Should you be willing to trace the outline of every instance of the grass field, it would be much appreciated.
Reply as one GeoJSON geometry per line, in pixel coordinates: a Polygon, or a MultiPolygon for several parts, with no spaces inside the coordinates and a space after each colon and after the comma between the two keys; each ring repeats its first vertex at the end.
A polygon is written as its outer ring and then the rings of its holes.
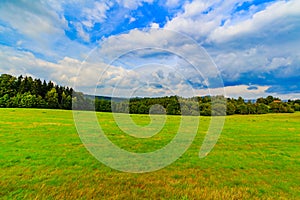
{"type": "MultiPolygon", "coordinates": [[[[174,163],[165,168],[151,173],[137,174],[131,174],[113,170],[97,161],[83,146],[76,131],[71,111],[27,109],[0,109],[0,199],[144,199],[300,199],[300,113],[239,116],[228,116],[222,133],[213,151],[205,158],[199,159],[198,155],[210,118],[201,116],[201,125],[195,140],[186,153],[174,163]]],[[[178,126],[179,116],[168,116],[166,127],[162,132],[150,139],[142,140],[127,136],[118,129],[110,113],[98,113],[99,121],[106,126],[103,127],[109,138],[124,149],[139,152],[153,151],[164,146],[173,138],[173,131],[178,126]]],[[[133,120],[141,124],[148,124],[149,118],[145,115],[133,115],[133,120]]]]}

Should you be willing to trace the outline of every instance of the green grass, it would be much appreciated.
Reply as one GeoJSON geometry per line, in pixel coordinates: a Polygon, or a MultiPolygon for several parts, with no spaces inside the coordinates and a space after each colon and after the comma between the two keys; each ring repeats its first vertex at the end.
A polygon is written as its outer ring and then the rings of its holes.
{"type": "MultiPolygon", "coordinates": [[[[113,170],[97,161],[83,146],[76,131],[71,111],[27,109],[0,109],[0,199],[144,199],[300,199],[300,113],[239,116],[238,115],[226,117],[226,123],[217,144],[211,153],[203,159],[199,159],[198,155],[210,118],[206,117],[201,117],[199,130],[195,140],[187,152],[175,162],[166,168],[151,173],[137,174],[131,174],[113,170]]],[[[168,116],[166,127],[158,134],[148,139],[137,139],[122,133],[115,123],[110,113],[98,113],[99,120],[104,130],[112,141],[124,149],[135,152],[146,152],[153,151],[162,147],[172,139],[177,128],[180,117],[176,116],[168,116]]],[[[133,120],[141,125],[149,124],[149,118],[145,115],[133,115],[133,120]]]]}

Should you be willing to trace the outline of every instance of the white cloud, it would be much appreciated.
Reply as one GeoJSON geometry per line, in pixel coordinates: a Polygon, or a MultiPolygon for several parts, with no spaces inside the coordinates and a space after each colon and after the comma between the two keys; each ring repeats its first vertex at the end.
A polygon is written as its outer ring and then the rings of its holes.
{"type": "Polygon", "coordinates": [[[211,6],[211,1],[210,3],[206,1],[192,1],[184,6],[184,13],[180,16],[186,18],[191,18],[199,16],[201,16],[202,12],[209,8],[210,4],[211,6]]]}
{"type": "Polygon", "coordinates": [[[236,86],[231,86],[225,87],[226,96],[231,97],[237,98],[240,96],[244,98],[245,99],[250,99],[262,97],[266,95],[266,93],[265,91],[270,87],[268,86],[257,86],[257,89],[255,90],[249,90],[249,85],[238,85],[236,86]]]}
{"type": "Polygon", "coordinates": [[[155,23],[151,23],[150,27],[155,29],[159,28],[159,24],[155,23]]]}
{"type": "MultiPolygon", "coordinates": [[[[165,30],[155,29],[151,29],[149,30],[133,30],[126,34],[116,36],[112,36],[106,39],[100,44],[101,48],[98,49],[97,56],[105,59],[105,62],[117,62],[113,65],[119,64],[123,67],[131,69],[147,64],[156,64],[170,66],[175,70],[183,75],[187,79],[197,79],[197,81],[193,81],[194,84],[199,84],[204,80],[213,87],[214,87],[211,79],[218,76],[219,71],[211,60],[206,51],[199,46],[193,39],[179,33],[165,30]]],[[[214,80],[215,84],[218,81],[214,80]]]]}
{"type": "Polygon", "coordinates": [[[295,24],[299,24],[300,9],[300,2],[296,0],[286,1],[271,2],[263,4],[266,8],[260,5],[257,6],[253,5],[247,11],[243,10],[237,12],[235,10],[237,6],[245,2],[244,0],[235,0],[221,1],[215,0],[217,1],[194,1],[188,2],[184,5],[183,10],[178,12],[176,16],[165,25],[165,28],[185,33],[197,39],[197,41],[202,43],[211,42],[217,43],[231,40],[235,40],[239,37],[247,38],[248,37],[252,38],[254,36],[261,39],[266,38],[269,34],[292,31],[294,30],[295,24]]]}
{"type": "MultiPolygon", "coordinates": [[[[144,96],[150,96],[158,94],[165,95],[184,95],[193,96],[193,88],[199,88],[208,86],[217,87],[221,85],[216,78],[218,71],[204,50],[200,48],[194,40],[176,32],[157,29],[137,30],[129,31],[129,33],[111,37],[104,39],[97,50],[94,51],[87,60],[88,63],[106,62],[114,66],[118,66],[118,68],[107,68],[103,76],[100,89],[101,92],[111,92],[114,88],[115,84],[119,84],[120,88],[118,92],[121,96],[128,95],[130,89],[136,91],[136,88],[143,88],[135,95],[144,96]],[[150,89],[154,93],[149,93],[150,89]]],[[[103,95],[109,95],[106,93],[103,95]]]]}
{"type": "Polygon", "coordinates": [[[130,18],[129,16],[129,23],[131,23],[136,21],[136,18],[135,18],[131,16],[130,18]]]}
{"type": "Polygon", "coordinates": [[[292,61],[293,60],[289,57],[285,58],[286,57],[276,57],[272,58],[271,62],[266,66],[267,70],[277,69],[278,67],[287,66],[291,65],[292,61]]]}
{"type": "Polygon", "coordinates": [[[135,9],[142,5],[144,2],[152,4],[150,3],[153,3],[154,0],[117,0],[117,3],[121,5],[126,8],[131,9],[135,9]]]}
{"type": "MultiPolygon", "coordinates": [[[[295,18],[297,22],[296,16],[300,17],[300,11],[299,9],[300,5],[300,1],[293,0],[291,1],[280,1],[268,6],[266,9],[256,13],[249,19],[240,22],[235,24],[228,23],[221,27],[216,28],[209,37],[209,40],[216,42],[224,42],[231,39],[236,39],[237,36],[252,36],[249,34],[254,34],[256,35],[261,33],[265,30],[269,30],[271,35],[271,31],[278,28],[278,22],[282,22],[280,28],[284,27],[288,25],[289,19],[287,18],[295,18]],[[274,25],[277,25],[275,28],[274,25]]],[[[276,30],[277,33],[282,30],[276,30]]]]}
{"type": "Polygon", "coordinates": [[[32,53],[23,51],[16,51],[12,48],[0,46],[0,63],[1,67],[0,69],[0,73],[8,73],[16,76],[23,75],[28,75],[39,78],[47,80],[51,80],[64,85],[72,86],[73,83],[72,80],[77,74],[78,69],[81,65],[81,61],[67,57],[66,57],[61,60],[57,62],[51,62],[40,59],[35,57],[32,53]]]}
{"type": "Polygon", "coordinates": [[[174,7],[178,7],[176,6],[180,5],[180,0],[167,0],[165,4],[166,4],[166,6],[173,8],[174,7]]]}
{"type": "Polygon", "coordinates": [[[112,5],[111,3],[107,2],[99,2],[95,1],[91,7],[86,7],[82,9],[82,14],[81,14],[84,19],[83,22],[87,27],[92,28],[92,26],[96,23],[100,23],[104,22],[107,17],[106,15],[108,10],[109,10],[112,5]]]}
{"type": "MultiPolygon", "coordinates": [[[[6,25],[4,28],[2,37],[6,40],[10,41],[13,39],[17,40],[10,45],[16,48],[16,51],[25,49],[40,55],[48,60],[58,60],[67,56],[81,59],[85,56],[84,54],[89,52],[90,48],[68,38],[65,34],[65,30],[68,30],[68,24],[63,14],[58,11],[53,9],[49,2],[42,2],[36,1],[32,3],[21,1],[16,2],[12,1],[1,3],[0,12],[0,18],[6,25]]],[[[88,40],[88,36],[83,31],[79,33],[86,40],[88,40]]],[[[59,3],[54,7],[61,7],[59,3]]]]}
{"type": "Polygon", "coordinates": [[[21,46],[23,42],[22,40],[18,40],[16,44],[17,46],[21,46]]]}
{"type": "Polygon", "coordinates": [[[230,78],[234,79],[239,78],[238,76],[242,73],[243,73],[255,70],[256,72],[265,70],[264,68],[267,64],[269,62],[265,52],[261,49],[253,48],[249,48],[251,49],[232,51],[228,53],[218,52],[218,54],[214,59],[215,63],[219,66],[222,71],[234,75],[230,78]]]}
{"type": "MultiPolygon", "coordinates": [[[[249,74],[264,74],[273,72],[280,69],[280,68],[285,67],[285,70],[281,72],[277,75],[286,77],[291,76],[299,71],[300,67],[299,65],[300,55],[299,51],[297,47],[300,43],[300,41],[295,41],[294,44],[286,44],[282,46],[282,44],[278,44],[271,46],[261,46],[251,47],[247,49],[237,49],[215,50],[210,52],[216,64],[222,72],[223,78],[229,81],[239,80],[241,77],[241,75],[249,74]]],[[[244,80],[240,80],[241,82],[244,80]]]]}
{"type": "Polygon", "coordinates": [[[81,23],[74,23],[75,26],[77,31],[78,36],[84,40],[85,42],[89,42],[90,41],[90,37],[88,33],[84,31],[83,27],[81,23]]]}
{"type": "Polygon", "coordinates": [[[165,25],[165,28],[172,30],[174,30],[185,33],[195,38],[200,41],[205,39],[210,33],[220,26],[221,22],[229,18],[232,10],[235,5],[242,0],[229,0],[227,1],[195,1],[187,2],[184,6],[183,11],[179,13],[165,25]]]}
{"type": "Polygon", "coordinates": [[[17,3],[10,2],[4,3],[3,2],[0,8],[0,17],[3,21],[7,22],[10,26],[18,32],[31,39],[45,44],[50,43],[49,38],[57,37],[64,35],[64,30],[67,26],[66,22],[64,18],[60,16],[58,16],[56,12],[48,8],[44,5],[38,1],[29,3],[21,1],[17,3]]]}

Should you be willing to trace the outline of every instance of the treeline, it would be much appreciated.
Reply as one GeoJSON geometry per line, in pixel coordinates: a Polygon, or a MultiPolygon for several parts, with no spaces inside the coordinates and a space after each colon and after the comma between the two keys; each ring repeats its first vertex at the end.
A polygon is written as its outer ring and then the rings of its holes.
{"type": "Polygon", "coordinates": [[[254,102],[248,101],[246,102],[241,96],[237,99],[229,98],[227,100],[227,113],[228,115],[237,114],[257,114],[278,113],[292,113],[296,111],[300,111],[300,100],[293,100],[295,101],[289,100],[288,102],[284,102],[280,99],[272,96],[267,96],[269,97],[263,98],[264,97],[259,98],[254,102]]]}
{"type": "Polygon", "coordinates": [[[29,76],[24,77],[20,76],[17,78],[13,76],[6,74],[2,74],[0,77],[0,107],[6,107],[29,108],[40,108],[63,109],[72,109],[72,97],[73,89],[56,85],[52,81],[46,82],[44,79],[43,83],[40,79],[34,79],[29,76]]]}
{"type": "Polygon", "coordinates": [[[207,96],[202,97],[184,98],[176,96],[170,96],[172,97],[148,98],[135,98],[128,101],[120,102],[115,102],[103,99],[96,98],[95,103],[95,107],[96,111],[107,112],[120,112],[138,114],[158,113],[156,114],[165,113],[171,115],[197,115],[199,114],[205,116],[215,115],[252,114],[283,113],[292,113],[296,111],[300,111],[300,100],[289,100],[288,102],[284,102],[277,98],[270,96],[263,98],[259,98],[255,101],[245,101],[241,96],[237,99],[231,98],[226,98],[222,96],[217,96],[213,97],[207,96]]]}
{"type": "Polygon", "coordinates": [[[95,100],[95,110],[103,112],[115,112],[137,114],[150,114],[148,113],[157,114],[180,115],[199,115],[199,114],[207,116],[212,114],[215,115],[225,115],[226,107],[226,99],[225,102],[222,96],[210,97],[201,97],[185,98],[177,96],[170,96],[168,97],[146,98],[133,98],[128,101],[115,102],[97,98],[95,100]],[[210,99],[215,98],[215,104],[213,107],[210,99]]]}
{"type": "Polygon", "coordinates": [[[176,96],[149,98],[138,98],[126,99],[118,98],[114,100],[108,97],[98,97],[92,98],[80,92],[76,92],[71,88],[59,86],[50,81],[48,82],[33,78],[20,76],[17,78],[7,74],[0,75],[0,107],[40,108],[66,109],[89,110],[94,110],[104,112],[114,112],[138,114],[146,114],[150,113],[157,114],[182,115],[204,115],[202,116],[219,115],[249,114],[284,113],[292,113],[296,111],[300,111],[300,100],[289,100],[285,103],[278,98],[271,96],[264,98],[259,98],[254,101],[247,101],[240,97],[237,99],[218,96],[213,97],[209,96],[200,97],[186,98],[176,96]]]}

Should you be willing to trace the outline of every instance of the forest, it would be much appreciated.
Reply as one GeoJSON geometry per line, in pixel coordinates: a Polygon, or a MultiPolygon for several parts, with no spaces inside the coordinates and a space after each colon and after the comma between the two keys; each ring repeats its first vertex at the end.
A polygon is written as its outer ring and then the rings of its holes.
{"type": "Polygon", "coordinates": [[[13,107],[24,108],[39,108],[62,109],[72,109],[72,97],[73,89],[68,87],[64,87],[56,85],[52,81],[46,82],[45,80],[35,79],[29,76],[23,77],[22,75],[17,78],[11,75],[5,74],[0,75],[0,107],[15,108],[13,107]]]}
{"type": "Polygon", "coordinates": [[[176,96],[157,97],[149,98],[137,98],[126,99],[118,98],[115,101],[114,98],[97,96],[93,98],[80,92],[75,91],[71,88],[57,85],[50,81],[46,82],[45,80],[35,79],[29,76],[22,76],[16,77],[3,73],[0,77],[0,107],[5,108],[38,108],[61,109],[94,110],[104,112],[114,112],[138,114],[149,114],[190,115],[199,115],[207,116],[214,115],[253,114],[282,113],[292,113],[296,111],[300,111],[300,100],[291,100],[283,101],[278,98],[271,96],[258,98],[254,101],[250,100],[246,100],[241,97],[237,99],[231,98],[226,98],[222,96],[208,96],[187,98],[176,96]]]}

